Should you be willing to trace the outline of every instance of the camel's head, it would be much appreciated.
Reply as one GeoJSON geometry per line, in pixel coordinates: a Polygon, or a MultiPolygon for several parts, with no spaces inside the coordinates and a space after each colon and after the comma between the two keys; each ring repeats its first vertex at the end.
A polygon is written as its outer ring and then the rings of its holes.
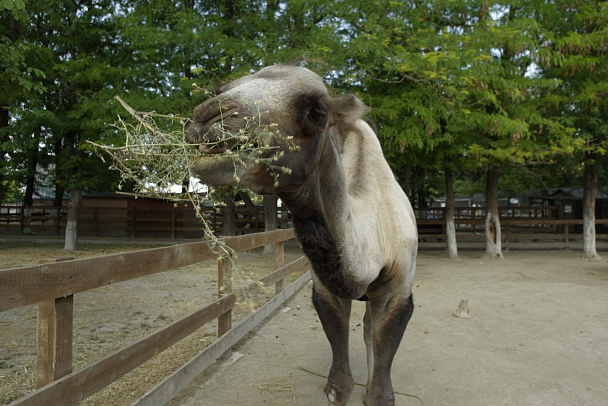
{"type": "Polygon", "coordinates": [[[352,95],[336,98],[331,97],[321,78],[306,68],[288,65],[269,66],[252,75],[243,77],[221,87],[217,95],[194,108],[193,121],[186,133],[186,139],[200,148],[201,156],[192,169],[192,173],[206,183],[213,185],[241,185],[261,194],[275,194],[299,189],[317,166],[322,149],[329,140],[330,132],[337,133],[351,125],[365,112],[365,105],[352,95]]]}

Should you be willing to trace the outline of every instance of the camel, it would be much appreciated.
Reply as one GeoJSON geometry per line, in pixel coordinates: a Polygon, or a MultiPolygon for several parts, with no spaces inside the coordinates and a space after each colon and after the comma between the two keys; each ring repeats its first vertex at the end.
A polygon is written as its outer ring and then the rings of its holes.
{"type": "Polygon", "coordinates": [[[394,357],[413,311],[412,287],[417,253],[417,234],[414,214],[408,199],[396,181],[384,157],[376,134],[362,117],[369,109],[355,96],[351,94],[333,98],[320,77],[305,67],[289,65],[272,65],[220,87],[217,95],[197,106],[193,112],[193,122],[186,131],[186,139],[203,153],[191,169],[191,173],[210,185],[240,185],[262,195],[276,194],[291,212],[296,236],[312,265],[313,292],[312,300],[332,350],[332,361],[325,392],[332,405],[346,405],[354,386],[349,361],[349,323],[352,299],[366,301],[364,321],[364,339],[367,350],[368,377],[364,402],[366,406],[394,405],[394,395],[390,373],[394,357]],[[239,144],[249,142],[248,136],[225,139],[225,131],[236,133],[256,116],[261,125],[271,125],[293,141],[291,146],[282,138],[271,138],[265,142],[273,146],[266,153],[278,157],[273,166],[289,168],[285,172],[276,171],[257,159],[236,162],[226,153],[228,149],[237,150],[239,144]]]}

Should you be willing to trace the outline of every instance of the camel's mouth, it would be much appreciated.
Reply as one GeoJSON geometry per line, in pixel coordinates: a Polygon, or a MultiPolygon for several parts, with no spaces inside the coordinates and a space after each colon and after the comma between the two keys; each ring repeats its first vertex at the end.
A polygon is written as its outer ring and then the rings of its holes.
{"type": "Polygon", "coordinates": [[[198,142],[197,147],[200,152],[204,154],[208,154],[212,155],[219,154],[238,149],[239,144],[239,140],[232,130],[226,127],[227,122],[223,121],[222,123],[217,123],[213,124],[206,130],[201,130],[199,125],[199,130],[197,133],[197,140],[198,142]]]}
{"type": "Polygon", "coordinates": [[[240,144],[244,142],[243,132],[239,128],[241,123],[234,117],[238,116],[238,112],[234,111],[229,117],[218,116],[204,123],[199,122],[191,124],[186,133],[186,140],[196,148],[203,154],[214,155],[237,150],[240,144]]]}
{"type": "Polygon", "coordinates": [[[208,146],[204,144],[200,144],[197,148],[201,153],[207,155],[211,155],[220,154],[225,152],[225,148],[220,148],[216,146],[208,146]]]}
{"type": "Polygon", "coordinates": [[[234,148],[239,142],[236,136],[242,126],[242,118],[239,117],[239,104],[229,100],[210,99],[195,108],[193,115],[193,122],[188,128],[185,135],[186,140],[199,150],[202,154],[217,154],[225,152],[234,148]]]}
{"type": "Polygon", "coordinates": [[[185,136],[187,141],[204,157],[223,160],[263,163],[271,164],[278,160],[282,148],[289,149],[293,138],[285,135],[279,130],[279,125],[275,123],[268,123],[270,119],[265,112],[256,112],[245,104],[239,104],[228,99],[216,99],[208,100],[194,109],[193,116],[193,122],[187,129],[185,136]]]}

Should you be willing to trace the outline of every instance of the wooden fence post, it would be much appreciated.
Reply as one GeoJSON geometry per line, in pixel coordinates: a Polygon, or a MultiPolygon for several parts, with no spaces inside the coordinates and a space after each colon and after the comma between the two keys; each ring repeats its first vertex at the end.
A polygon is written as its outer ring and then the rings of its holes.
{"type": "MultiPolygon", "coordinates": [[[[220,298],[228,294],[232,291],[232,258],[228,257],[220,257],[218,260],[218,296],[220,298]]],[[[230,310],[218,317],[217,335],[220,337],[232,328],[232,310],[230,310]]]]}
{"type": "MultiPolygon", "coordinates": [[[[279,242],[275,243],[275,269],[281,268],[284,264],[284,240],[279,242]]],[[[285,283],[283,278],[275,283],[275,295],[277,295],[283,291],[285,283]]]]}
{"type": "Polygon", "coordinates": [[[73,318],[73,294],[65,297],[39,303],[38,308],[37,347],[36,387],[39,388],[72,372],[73,318]]]}

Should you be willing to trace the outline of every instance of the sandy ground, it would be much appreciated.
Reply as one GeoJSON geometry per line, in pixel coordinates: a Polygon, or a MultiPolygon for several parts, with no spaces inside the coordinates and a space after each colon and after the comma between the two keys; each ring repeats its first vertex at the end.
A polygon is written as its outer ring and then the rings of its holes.
{"type": "MultiPolygon", "coordinates": [[[[414,293],[416,309],[395,360],[392,373],[395,391],[417,396],[421,399],[396,394],[396,405],[447,405],[451,406],[530,405],[608,405],[608,260],[590,261],[582,260],[578,251],[506,252],[504,260],[483,260],[480,252],[461,252],[461,261],[450,261],[439,251],[420,253],[414,293]],[[463,298],[468,300],[471,318],[457,318],[452,315],[463,298]]],[[[232,359],[218,363],[192,383],[187,390],[171,402],[171,406],[228,405],[327,405],[323,390],[325,379],[312,373],[327,374],[330,361],[330,349],[310,301],[310,283],[256,333],[235,347],[232,359]]],[[[367,378],[361,322],[365,306],[358,302],[353,311],[351,342],[351,363],[355,381],[363,384],[367,378]]],[[[348,405],[362,405],[364,396],[364,387],[356,386],[348,405]]]]}

